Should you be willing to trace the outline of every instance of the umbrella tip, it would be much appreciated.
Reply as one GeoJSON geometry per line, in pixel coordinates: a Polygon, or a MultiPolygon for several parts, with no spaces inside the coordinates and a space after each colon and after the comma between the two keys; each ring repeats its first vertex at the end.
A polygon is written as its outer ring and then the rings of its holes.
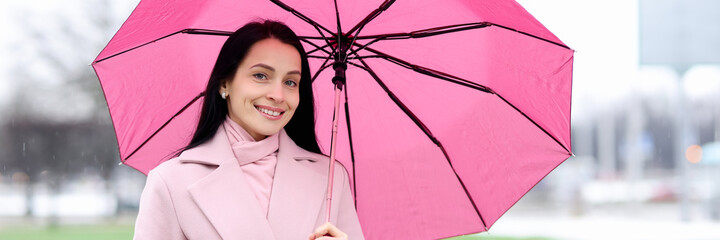
{"type": "Polygon", "coordinates": [[[118,165],[118,166],[123,165],[123,162],[119,162],[118,165]]]}
{"type": "Polygon", "coordinates": [[[576,157],[576,155],[574,153],[570,152],[570,153],[572,157],[576,157]]]}

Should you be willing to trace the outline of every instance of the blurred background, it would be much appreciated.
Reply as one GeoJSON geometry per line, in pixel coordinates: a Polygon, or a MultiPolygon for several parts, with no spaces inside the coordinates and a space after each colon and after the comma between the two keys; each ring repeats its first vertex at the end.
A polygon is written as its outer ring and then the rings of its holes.
{"type": "MultiPolygon", "coordinates": [[[[515,239],[720,239],[720,26],[720,0],[519,0],[520,4],[575,51],[572,115],[572,141],[575,154],[551,173],[521,200],[487,232],[472,238],[483,239],[501,236],[515,239]]],[[[0,239],[130,239],[145,175],[120,164],[114,132],[100,86],[90,64],[137,4],[139,0],[1,0],[0,5],[0,135],[0,239]]]]}

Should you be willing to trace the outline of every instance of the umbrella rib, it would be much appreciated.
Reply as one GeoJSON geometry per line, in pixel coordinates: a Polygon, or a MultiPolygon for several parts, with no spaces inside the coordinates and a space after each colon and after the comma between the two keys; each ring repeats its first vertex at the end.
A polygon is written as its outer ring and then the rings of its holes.
{"type": "Polygon", "coordinates": [[[369,14],[362,20],[356,25],[348,31],[348,35],[358,35],[360,29],[364,27],[368,23],[372,20],[376,18],[381,13],[389,8],[395,1],[396,0],[385,0],[380,6],[369,14]],[[357,33],[354,32],[358,29],[357,33]]]}
{"type": "MultiPolygon", "coordinates": [[[[368,69],[363,66],[352,62],[348,62],[348,64],[355,66],[364,70],[369,71],[368,69]]],[[[359,58],[353,58],[356,59],[361,59],[359,58]]]]}
{"type": "Polygon", "coordinates": [[[306,39],[311,39],[307,37],[299,37],[301,41],[306,42],[316,48],[314,49],[306,52],[306,54],[310,54],[315,52],[318,51],[322,51],[330,55],[332,54],[323,48],[328,47],[328,45],[321,47],[314,43],[306,39]]]}
{"type": "MultiPolygon", "coordinates": [[[[109,56],[95,61],[91,64],[96,64],[111,58],[125,53],[147,45],[180,33],[195,35],[205,35],[226,36],[230,36],[233,32],[228,31],[205,29],[193,29],[190,28],[177,31],[142,44],[109,56]]],[[[299,36],[300,40],[305,42],[317,48],[307,53],[314,52],[320,50],[328,54],[332,54],[323,48],[331,46],[324,35],[321,37],[299,36]],[[313,43],[307,39],[325,39],[327,45],[321,47],[314,43],[313,43]]]]}
{"type": "Polygon", "coordinates": [[[522,111],[508,101],[499,94],[497,93],[493,93],[497,96],[507,104],[520,113],[528,120],[533,123],[536,127],[543,131],[545,134],[549,136],[558,144],[568,153],[572,155],[573,153],[570,151],[558,140],[532,119],[528,116],[522,111]]]}
{"type": "Polygon", "coordinates": [[[292,8],[279,0],[269,0],[273,3],[296,16],[307,23],[323,30],[330,34],[333,34],[333,32],[309,18],[303,14],[292,8]]]}
{"type": "Polygon", "coordinates": [[[330,45],[334,52],[335,50],[329,42],[321,30],[321,29],[332,35],[336,35],[334,33],[323,26],[314,21],[303,14],[292,8],[279,0],[269,0],[280,7],[285,10],[291,13],[307,23],[313,26],[318,32],[322,37],[322,39],[326,42],[329,47],[330,45]]]}
{"type": "Polygon", "coordinates": [[[481,222],[486,231],[488,230],[487,226],[480,212],[467,188],[465,184],[459,176],[456,171],[444,147],[440,141],[434,136],[423,122],[390,90],[371,68],[367,65],[363,59],[358,60],[363,64],[364,68],[378,84],[388,95],[395,104],[415,123],[418,128],[420,128],[431,141],[440,148],[444,156],[464,191],[475,211],[480,219],[481,222]]]}
{"type": "Polygon", "coordinates": [[[329,57],[324,56],[310,55],[306,56],[309,58],[323,59],[327,59],[329,57]]]}
{"type": "Polygon", "coordinates": [[[354,36],[358,39],[372,39],[371,41],[352,51],[351,54],[361,50],[374,43],[384,40],[394,40],[416,38],[421,38],[468,30],[484,28],[494,26],[507,30],[519,33],[531,37],[556,45],[567,49],[571,49],[565,45],[525,32],[501,25],[489,22],[478,22],[474,23],[456,24],[419,30],[406,33],[395,33],[360,36],[354,36]]]}
{"type": "Polygon", "coordinates": [[[543,38],[526,32],[517,30],[512,28],[497,24],[492,23],[494,24],[491,25],[495,26],[508,30],[512,31],[540,40],[559,46],[569,50],[573,50],[571,48],[561,43],[555,42],[548,39],[543,38]]]}
{"type": "Polygon", "coordinates": [[[407,33],[395,33],[374,35],[362,36],[356,38],[363,39],[374,39],[369,42],[354,50],[353,49],[353,53],[361,50],[367,47],[372,44],[382,40],[396,40],[400,39],[421,38],[455,32],[467,30],[484,28],[493,25],[488,22],[480,22],[476,23],[458,24],[431,28],[414,31],[407,33]]]}
{"type": "MultiPolygon", "coordinates": [[[[204,35],[225,36],[229,36],[233,34],[233,32],[227,31],[207,29],[200,29],[186,28],[188,29],[183,29],[169,34],[158,38],[153,40],[120,52],[98,60],[91,64],[95,64],[116,56],[120,55],[125,53],[147,45],[158,41],[172,36],[181,33],[195,35],[204,35]]],[[[302,37],[299,39],[304,40],[315,47],[320,48],[316,45],[304,39],[307,38],[311,39],[314,37],[302,37]]]]}
{"type": "MultiPolygon", "coordinates": [[[[98,63],[105,60],[110,58],[141,47],[160,40],[171,36],[176,34],[181,33],[196,35],[207,35],[226,36],[230,36],[234,32],[217,30],[205,29],[184,29],[179,31],[160,37],[156,39],[140,45],[118,53],[112,55],[102,59],[96,61],[92,64],[98,63]]],[[[331,54],[331,53],[323,49],[329,45],[321,47],[307,39],[325,39],[325,37],[319,37],[299,36],[299,39],[317,48],[312,50],[307,54],[320,50],[326,53],[331,54]]]]}
{"type": "MultiPolygon", "coordinates": [[[[349,31],[348,30],[347,36],[354,36],[349,46],[353,46],[355,43],[360,32],[367,24],[378,16],[383,12],[389,8],[395,1],[396,0],[385,0],[380,6],[368,15],[360,22],[349,31]]],[[[345,61],[350,54],[346,54],[346,59],[342,60],[345,61]]]]}
{"type": "Polygon", "coordinates": [[[348,59],[361,59],[378,58],[385,58],[382,56],[374,55],[358,56],[356,54],[356,57],[348,57],[348,59]]]}
{"type": "Polygon", "coordinates": [[[325,58],[325,60],[320,68],[316,72],[313,76],[311,80],[311,84],[314,83],[315,79],[318,77],[321,72],[331,66],[333,65],[331,64],[327,64],[330,59],[333,56],[329,56],[325,58]]]}
{"type": "Polygon", "coordinates": [[[232,33],[224,34],[228,32],[221,31],[201,29],[184,29],[177,31],[142,44],[120,52],[114,54],[104,58],[97,60],[91,64],[96,64],[100,62],[104,61],[108,59],[125,53],[147,45],[171,36],[181,33],[195,34],[216,35],[229,35],[232,33]]]}
{"type": "Polygon", "coordinates": [[[432,69],[412,64],[401,59],[391,56],[368,47],[367,50],[381,56],[381,58],[401,66],[405,68],[413,70],[419,73],[457,84],[468,87],[498,96],[505,102],[522,115],[557,143],[565,150],[569,153],[572,154],[560,141],[548,132],[536,122],[519,109],[501,96],[496,92],[488,87],[442,72],[432,69]]]}
{"type": "Polygon", "coordinates": [[[304,39],[322,40],[324,39],[324,37],[310,36],[298,36],[299,38],[304,39]]]}
{"type": "Polygon", "coordinates": [[[181,32],[183,33],[191,34],[204,35],[212,35],[225,36],[229,36],[233,34],[233,32],[229,31],[216,30],[208,29],[186,29],[181,32]]]}
{"type": "Polygon", "coordinates": [[[474,23],[456,24],[413,31],[408,33],[395,33],[359,36],[356,38],[361,39],[371,39],[379,41],[382,40],[391,40],[415,38],[421,38],[468,30],[483,28],[494,26],[503,29],[519,33],[534,38],[571,50],[569,47],[563,44],[522,31],[499,24],[488,22],[478,22],[474,23]]]}
{"type": "Polygon", "coordinates": [[[175,114],[170,118],[151,135],[141,144],[132,152],[126,157],[123,160],[123,162],[127,161],[132,156],[147,143],[158,133],[165,127],[176,117],[183,112],[190,106],[200,98],[204,96],[205,94],[206,93],[202,92],[199,94],[189,102],[175,114]]]}
{"type": "Polygon", "coordinates": [[[401,39],[416,38],[420,38],[437,35],[456,32],[460,31],[476,29],[497,25],[489,22],[474,22],[476,23],[471,23],[455,24],[443,26],[429,28],[403,33],[398,33],[378,34],[372,35],[358,36],[358,39],[376,39],[378,38],[392,40],[401,39]]]}
{"type": "Polygon", "coordinates": [[[483,92],[490,93],[494,93],[494,91],[488,87],[445,73],[440,71],[417,65],[408,62],[368,47],[367,50],[377,55],[378,57],[386,60],[401,66],[405,68],[410,69],[419,73],[440,79],[464,86],[472,88],[483,92]]]}

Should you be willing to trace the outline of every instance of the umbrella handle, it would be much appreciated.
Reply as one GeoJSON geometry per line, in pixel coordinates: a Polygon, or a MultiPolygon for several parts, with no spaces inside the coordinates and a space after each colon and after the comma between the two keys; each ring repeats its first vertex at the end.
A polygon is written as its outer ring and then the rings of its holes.
{"type": "Polygon", "coordinates": [[[326,222],[330,222],[331,211],[332,195],[333,186],[334,178],[334,170],[336,150],[336,142],[338,123],[338,117],[340,102],[340,98],[342,89],[342,85],[336,85],[335,91],[334,108],[332,130],[331,146],[330,155],[330,160],[328,174],[328,182],[327,199],[326,197],[327,205],[327,209],[326,222]]]}

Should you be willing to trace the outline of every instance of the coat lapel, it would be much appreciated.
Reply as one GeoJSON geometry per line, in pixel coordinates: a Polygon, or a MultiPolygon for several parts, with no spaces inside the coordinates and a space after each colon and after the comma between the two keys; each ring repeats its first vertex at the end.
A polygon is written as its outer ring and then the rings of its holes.
{"type": "Polygon", "coordinates": [[[327,185],[326,167],[319,166],[323,161],[317,162],[323,156],[309,152],[297,146],[282,129],[280,133],[278,160],[275,172],[269,207],[268,221],[273,229],[277,239],[293,239],[299,236],[305,236],[314,231],[316,221],[321,211],[321,207],[326,195],[327,185]]]}
{"type": "Polygon", "coordinates": [[[271,228],[252,191],[247,183],[238,163],[233,154],[225,132],[221,127],[208,143],[186,151],[179,157],[181,162],[192,162],[218,166],[215,170],[200,180],[188,186],[188,190],[193,200],[211,223],[220,236],[224,239],[276,239],[271,228]]]}
{"type": "Polygon", "coordinates": [[[321,213],[325,212],[321,208],[325,199],[327,190],[327,161],[317,161],[326,157],[322,155],[309,152],[297,146],[284,130],[280,131],[278,159],[274,176],[267,219],[262,211],[233,154],[225,132],[221,126],[213,138],[205,144],[184,152],[178,157],[180,161],[219,166],[205,177],[189,186],[188,190],[194,201],[209,220],[222,239],[294,239],[298,236],[305,236],[314,231],[316,222],[321,213]]]}

